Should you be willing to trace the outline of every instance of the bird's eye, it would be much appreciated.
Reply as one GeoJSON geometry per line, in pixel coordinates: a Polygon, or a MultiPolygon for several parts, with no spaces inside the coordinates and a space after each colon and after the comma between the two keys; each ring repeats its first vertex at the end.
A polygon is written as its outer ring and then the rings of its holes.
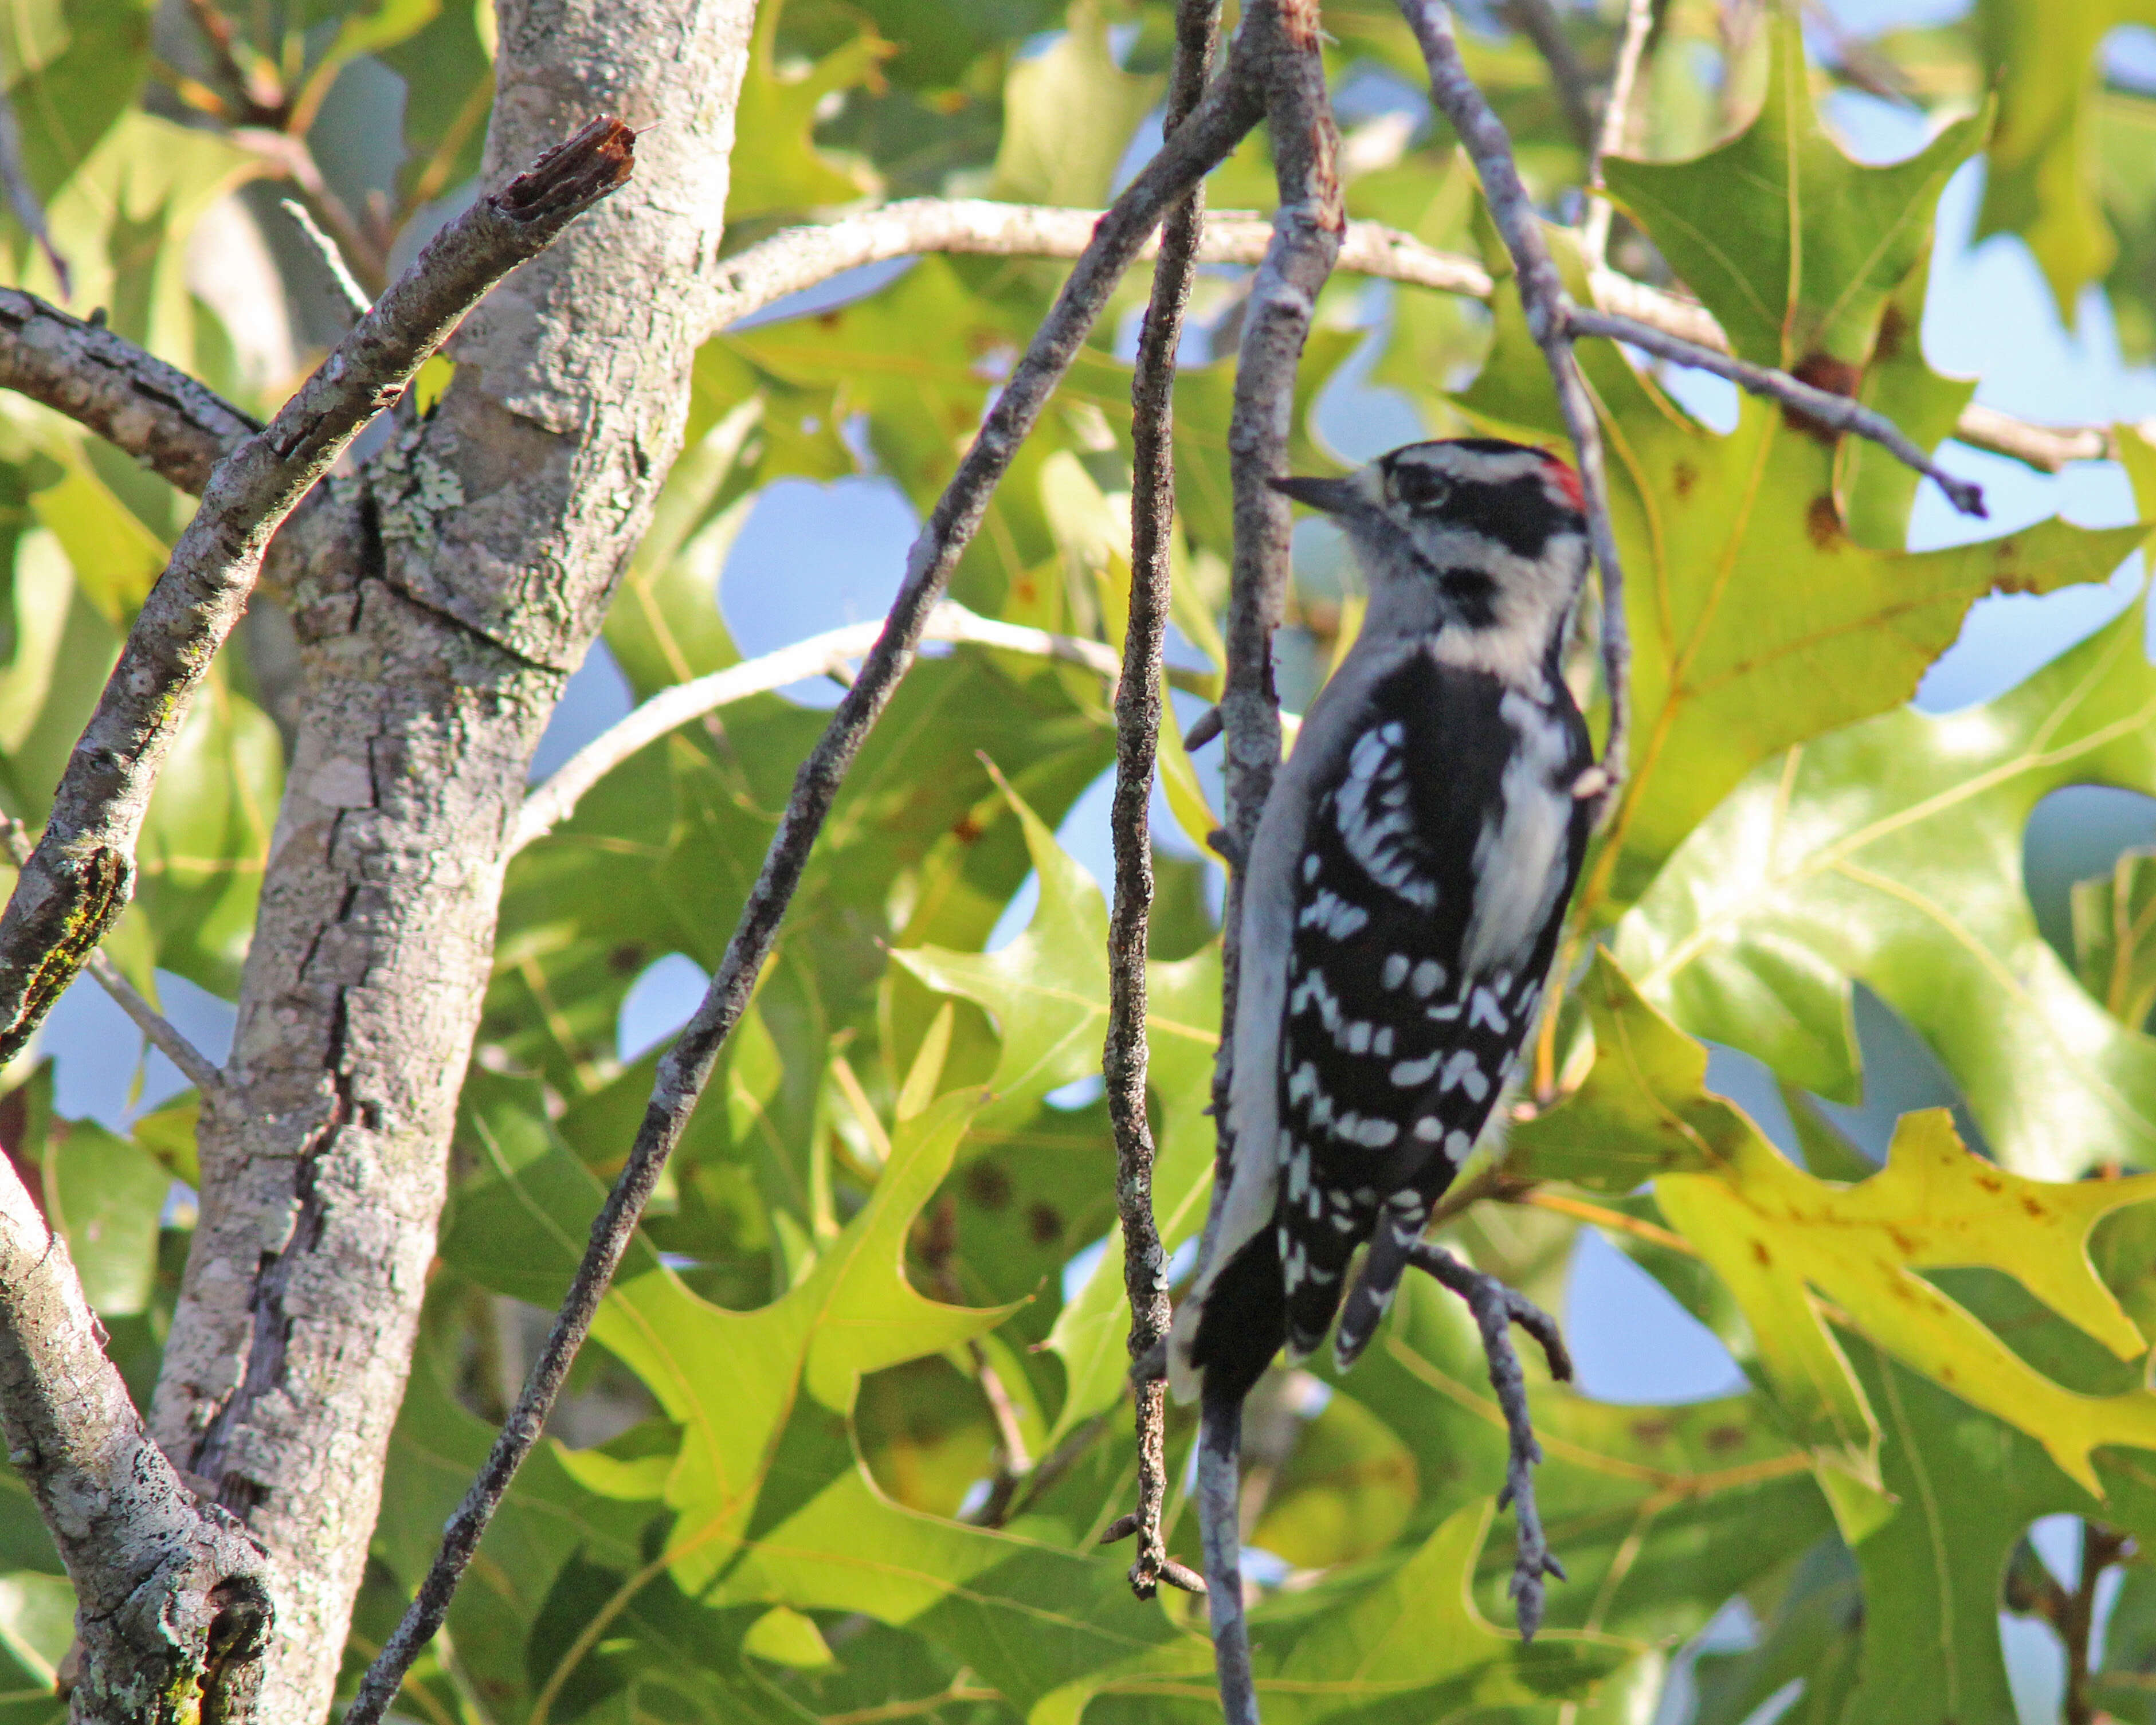
{"type": "Polygon", "coordinates": [[[1416,511],[1435,511],[1444,507],[1452,490],[1451,483],[1445,476],[1426,467],[1411,465],[1394,470],[1392,481],[1394,495],[1405,507],[1416,511]]]}

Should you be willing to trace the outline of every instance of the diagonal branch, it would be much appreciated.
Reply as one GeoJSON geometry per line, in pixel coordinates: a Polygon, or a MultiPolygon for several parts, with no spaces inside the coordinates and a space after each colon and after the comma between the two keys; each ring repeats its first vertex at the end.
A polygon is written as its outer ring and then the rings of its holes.
{"type": "MultiPolygon", "coordinates": [[[[1171,1317],[1167,1263],[1152,1203],[1155,1148],[1147,1114],[1148,918],[1154,892],[1148,817],[1163,707],[1162,660],[1172,591],[1170,555],[1174,511],[1173,392],[1177,358],[1204,218],[1202,182],[1173,209],[1164,225],[1132,377],[1132,585],[1117,706],[1117,762],[1111,813],[1116,881],[1108,937],[1109,1017],[1103,1056],[1106,1096],[1117,1145],[1116,1200],[1123,1238],[1126,1291],[1132,1314],[1127,1349],[1135,1360],[1163,1339],[1171,1317]]],[[[1157,1376],[1134,1383],[1137,1474],[1133,1527],[1139,1546],[1128,1574],[1138,1597],[1152,1598],[1162,1579],[1178,1579],[1179,1566],[1170,1568],[1161,1524],[1166,1496],[1165,1384],[1157,1376]]],[[[1164,131],[1173,134],[1196,105],[1218,39],[1219,0],[1181,0],[1164,131]]]]}
{"type": "MultiPolygon", "coordinates": [[[[885,626],[878,622],[843,626],[660,691],[578,752],[526,798],[506,853],[511,856],[570,818],[583,796],[614,768],[674,729],[721,707],[816,676],[844,675],[847,665],[872,650],[885,626]]],[[[983,618],[947,598],[932,608],[920,635],[922,642],[968,644],[1075,664],[1116,684],[1122,667],[1111,648],[1098,641],[983,618]]],[[[1170,682],[1203,690],[1207,679],[1178,669],[1168,673],[1170,682]]]]}
{"type": "Polygon", "coordinates": [[[454,1593],[510,1482],[534,1445],[650,1194],[709,1078],[721,1049],[748,1003],[818,834],[851,763],[905,671],[961,552],[977,531],[992,492],[1146,239],[1183,193],[1224,157],[1260,116],[1259,90],[1240,43],[1220,79],[1106,214],[993,406],[909,554],[906,577],[880,636],[824,734],[801,767],[761,872],[703,1000],[660,1063],[652,1097],[626,1163],[593,1223],[586,1251],[517,1402],[477,1477],[445,1530],[441,1548],[403,1620],[365,1676],[346,1717],[346,1725],[377,1725],[419,1651],[439,1629],[454,1593]]]}
{"type": "Polygon", "coordinates": [[[569,221],[626,181],[633,162],[633,135],[618,121],[603,118],[540,158],[527,172],[478,202],[442,231],[262,432],[237,444],[209,475],[200,506],[145,604],[62,778],[45,829],[0,917],[0,1060],[18,1051],[126,906],[133,889],[135,844],[158,771],[215,655],[242,613],[272,534],[364,425],[398,399],[413,374],[496,280],[548,244],[569,221]]]}
{"type": "Polygon", "coordinates": [[[1458,134],[1475,163],[1489,210],[1510,254],[1530,333],[1545,356],[1566,428],[1574,445],[1587,508],[1590,543],[1601,578],[1601,642],[1609,718],[1598,814],[1612,807],[1627,761],[1630,647],[1621,567],[1609,513],[1601,439],[1596,412],[1573,353],[1568,320],[1571,304],[1543,239],[1537,214],[1521,180],[1507,131],[1465,69],[1445,0],[1400,0],[1400,8],[1424,57],[1434,100],[1458,134]]]}
{"type": "Polygon", "coordinates": [[[1818,388],[1781,371],[1757,365],[1670,335],[1631,318],[1568,306],[1565,325],[1573,336],[1599,336],[1630,344],[1665,359],[1717,374],[1753,393],[1780,402],[1794,413],[1833,433],[1851,433],[1876,442],[1916,471],[1934,480],[1959,512],[1981,518],[1987,515],[1981,486],[1945,472],[1889,419],[1847,397],[1818,388]]]}

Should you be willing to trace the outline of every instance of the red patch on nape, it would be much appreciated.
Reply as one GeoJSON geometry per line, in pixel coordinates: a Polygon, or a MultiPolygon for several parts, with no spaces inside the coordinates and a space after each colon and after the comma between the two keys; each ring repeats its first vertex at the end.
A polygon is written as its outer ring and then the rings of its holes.
{"type": "Polygon", "coordinates": [[[1586,501],[1580,476],[1572,466],[1560,459],[1546,452],[1543,456],[1548,477],[1559,490],[1573,509],[1584,514],[1586,509],[1586,501]]]}

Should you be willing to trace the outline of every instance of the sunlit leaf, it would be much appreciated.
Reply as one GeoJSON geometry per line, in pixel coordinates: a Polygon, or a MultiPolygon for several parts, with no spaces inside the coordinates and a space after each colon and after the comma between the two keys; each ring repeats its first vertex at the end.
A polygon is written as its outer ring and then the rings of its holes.
{"type": "Polygon", "coordinates": [[[1755,772],[1687,844],[1619,932],[1615,952],[1643,993],[1691,1031],[1755,1053],[1788,1080],[1822,1094],[1853,1098],[1856,1069],[1848,1019],[1851,980],[1861,980],[1925,1037],[1962,1091],[1992,1151],[2015,1170],[2066,1178],[2102,1160],[2156,1160],[2156,1046],[2093,1001],[2038,932],[2020,872],[2022,832],[2042,797],[2066,783],[2108,783],[2156,793],[2150,716],[2156,713],[2156,680],[2143,654],[2138,608],[1991,704],[1942,716],[1893,712],[1799,748],[1755,772]]]}

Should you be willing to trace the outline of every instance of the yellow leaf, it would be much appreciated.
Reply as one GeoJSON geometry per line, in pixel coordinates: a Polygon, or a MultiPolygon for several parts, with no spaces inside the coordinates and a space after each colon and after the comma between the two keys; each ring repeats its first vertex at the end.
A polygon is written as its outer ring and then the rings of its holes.
{"type": "Polygon", "coordinates": [[[2034,1369],[1967,1311],[1916,1272],[1922,1268],[1988,1266],[2004,1271],[2123,1358],[2137,1357],[2147,1344],[2089,1263],[2087,1239],[2097,1222],[2113,1209],[2156,1196],[2156,1178],[2057,1183],[2020,1178],[1965,1151],[1944,1111],[1929,1111],[1902,1119],[1884,1170],[1853,1187],[1822,1183],[1784,1161],[1755,1131],[1717,1173],[1664,1176],[1656,1188],[1661,1208],[1729,1285],[1753,1327],[1765,1368],[1811,1425],[1815,1446],[1830,1430],[1851,1472],[1876,1481],[1876,1431],[1818,1301],[1832,1302],[1836,1317],[1907,1364],[2042,1443],[2059,1466],[2091,1492],[2101,1495],[2090,1452],[2107,1443],[2156,1449],[2156,1395],[2142,1389],[2107,1398],[2076,1394],[2034,1369]]]}

